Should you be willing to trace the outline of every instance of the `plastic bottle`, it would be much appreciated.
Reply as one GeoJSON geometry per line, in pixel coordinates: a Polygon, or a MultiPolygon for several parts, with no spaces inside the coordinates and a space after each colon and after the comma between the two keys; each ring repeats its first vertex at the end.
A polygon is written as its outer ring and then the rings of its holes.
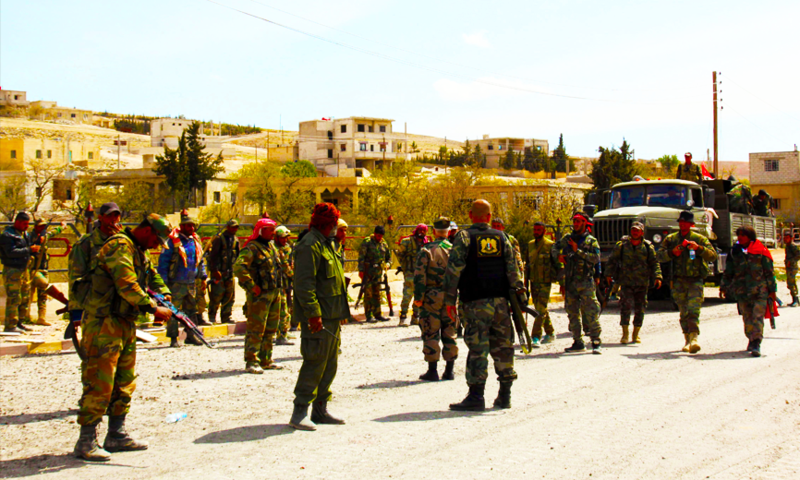
{"type": "Polygon", "coordinates": [[[187,418],[187,414],[183,412],[177,412],[179,413],[174,413],[169,415],[165,418],[165,422],[168,423],[176,423],[186,418],[187,418]]]}
{"type": "Polygon", "coordinates": [[[692,261],[693,260],[696,258],[696,254],[695,250],[689,250],[689,257],[692,261]]]}

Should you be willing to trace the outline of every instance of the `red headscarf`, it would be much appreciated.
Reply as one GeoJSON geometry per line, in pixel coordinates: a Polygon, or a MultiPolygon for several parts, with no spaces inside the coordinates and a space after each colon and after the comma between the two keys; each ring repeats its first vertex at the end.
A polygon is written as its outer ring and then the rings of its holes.
{"type": "Polygon", "coordinates": [[[269,225],[276,226],[277,224],[274,220],[267,218],[260,218],[256,223],[254,227],[253,233],[248,238],[244,245],[245,248],[249,242],[259,237],[260,236],[260,232],[264,227],[269,225]]]}
{"type": "Polygon", "coordinates": [[[422,234],[420,238],[422,243],[425,244],[429,241],[428,240],[427,235],[428,227],[426,224],[422,223],[423,224],[418,224],[413,233],[416,237],[416,234],[420,233],[422,234]]]}
{"type": "Polygon", "coordinates": [[[753,240],[748,246],[746,250],[748,254],[763,255],[768,258],[772,261],[773,259],[770,251],[758,240],[753,240]]]}
{"type": "Polygon", "coordinates": [[[340,218],[340,211],[333,204],[325,202],[326,203],[320,203],[315,205],[313,210],[309,227],[313,227],[321,231],[329,226],[335,226],[340,218]]]}

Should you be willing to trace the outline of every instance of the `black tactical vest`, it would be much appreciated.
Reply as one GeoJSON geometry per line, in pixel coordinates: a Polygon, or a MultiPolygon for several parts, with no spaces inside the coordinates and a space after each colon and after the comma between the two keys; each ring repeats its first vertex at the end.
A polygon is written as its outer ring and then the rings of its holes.
{"type": "Polygon", "coordinates": [[[470,237],[470,241],[466,265],[460,277],[459,284],[460,300],[465,302],[498,297],[507,298],[509,293],[509,284],[506,269],[504,252],[506,247],[505,236],[501,231],[490,229],[483,230],[470,228],[466,230],[470,237]]]}

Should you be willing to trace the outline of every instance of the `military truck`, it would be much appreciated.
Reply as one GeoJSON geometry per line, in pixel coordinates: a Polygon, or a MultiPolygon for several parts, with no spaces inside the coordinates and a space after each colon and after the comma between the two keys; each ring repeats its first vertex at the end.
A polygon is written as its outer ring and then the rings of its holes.
{"type": "MultiPolygon", "coordinates": [[[[777,247],[776,219],[730,212],[728,193],[735,184],[727,180],[710,180],[699,184],[690,181],[671,179],[667,180],[643,180],[621,183],[604,192],[597,200],[601,209],[594,217],[594,233],[601,247],[601,262],[606,263],[616,242],[629,233],[633,222],[638,221],[645,225],[645,238],[652,241],[657,251],[666,235],[679,231],[677,220],[681,211],[690,211],[694,214],[696,226],[694,230],[708,237],[718,252],[718,260],[711,265],[709,278],[705,281],[719,285],[727,257],[736,239],[735,230],[742,225],[753,225],[760,241],[770,248],[777,247]]],[[[671,275],[671,264],[667,262],[661,265],[666,287],[650,293],[656,298],[665,298],[669,293],[669,279],[671,275]]]]}

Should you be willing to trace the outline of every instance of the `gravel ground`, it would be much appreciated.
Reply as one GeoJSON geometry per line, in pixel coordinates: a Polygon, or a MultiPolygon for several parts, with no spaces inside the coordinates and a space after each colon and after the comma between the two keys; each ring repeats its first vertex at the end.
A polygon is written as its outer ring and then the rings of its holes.
{"type": "MultiPolygon", "coordinates": [[[[77,438],[76,404],[80,394],[79,361],[74,353],[0,359],[0,478],[42,475],[51,478],[275,478],[480,478],[509,476],[559,478],[800,478],[800,383],[798,379],[800,309],[782,308],[777,330],[767,330],[761,359],[753,359],[741,352],[747,344],[735,306],[716,301],[717,289],[707,289],[701,324],[701,353],[691,356],[680,352],[683,342],[675,313],[666,302],[653,302],[643,330],[641,346],[620,346],[617,305],[602,316],[605,355],[562,354],[571,341],[566,331],[567,320],[561,304],[552,311],[559,339],[527,356],[520,354],[515,364],[520,378],[513,387],[513,409],[470,413],[449,412],[448,404],[462,399],[467,391],[464,381],[465,346],[460,340],[455,382],[424,383],[416,379],[425,369],[417,328],[396,328],[396,323],[344,326],[340,366],[330,410],[348,420],[347,426],[323,426],[316,432],[296,432],[287,426],[292,407],[292,391],[301,362],[298,345],[275,348],[275,359],[285,368],[258,376],[243,374],[243,337],[222,338],[217,349],[145,347],[138,350],[138,384],[129,418],[130,432],[152,444],[149,451],[115,454],[110,464],[90,466],[69,455],[77,438]],[[163,422],[173,412],[187,412],[189,418],[173,425],[163,422]]],[[[496,393],[497,381],[491,373],[486,396],[490,405],[496,393]]],[[[784,284],[779,293],[788,299],[784,284]]]]}

